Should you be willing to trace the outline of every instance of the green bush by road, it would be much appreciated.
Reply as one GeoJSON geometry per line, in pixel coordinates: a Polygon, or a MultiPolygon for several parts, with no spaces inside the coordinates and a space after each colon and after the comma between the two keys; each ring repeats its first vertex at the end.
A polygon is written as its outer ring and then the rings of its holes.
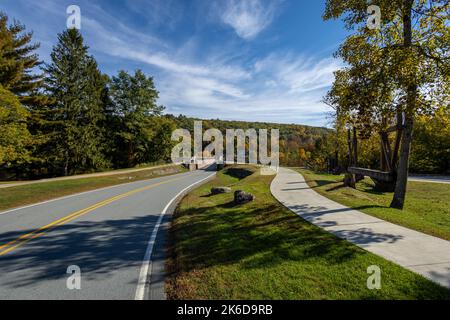
{"type": "Polygon", "coordinates": [[[279,204],[271,195],[269,187],[273,177],[263,176],[250,167],[240,167],[253,172],[250,176],[236,175],[236,171],[221,171],[215,180],[197,189],[183,199],[176,212],[171,229],[171,257],[168,268],[171,275],[166,284],[169,299],[423,299],[450,298],[450,291],[396,265],[338,238],[303,220],[279,204]],[[239,189],[253,193],[256,197],[255,201],[242,206],[233,206],[233,194],[209,195],[211,186],[231,186],[233,191],[239,189]],[[382,271],[382,290],[368,290],[367,285],[367,267],[378,264],[382,271]]]}

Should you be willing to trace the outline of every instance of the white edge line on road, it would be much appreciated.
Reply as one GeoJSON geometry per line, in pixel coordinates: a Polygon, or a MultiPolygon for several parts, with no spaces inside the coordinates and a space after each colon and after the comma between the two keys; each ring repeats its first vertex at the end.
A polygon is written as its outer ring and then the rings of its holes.
{"type": "MultiPolygon", "coordinates": [[[[158,177],[147,179],[129,182],[101,188],[87,191],[70,195],[65,196],[41,202],[28,205],[11,209],[5,211],[1,211],[0,214],[1,215],[9,213],[16,211],[33,207],[53,202],[83,195],[87,194],[106,190],[129,185],[135,183],[143,182],[158,179],[174,176],[175,175],[169,175],[162,177],[158,177]]],[[[190,172],[180,172],[182,173],[177,173],[180,174],[185,174],[190,172]]]]}
{"type": "Polygon", "coordinates": [[[433,183],[446,184],[450,184],[450,180],[431,180],[427,179],[413,178],[408,178],[409,181],[416,182],[433,183]]]}
{"type": "Polygon", "coordinates": [[[173,197],[160,214],[156,224],[153,230],[149,241],[147,247],[140,271],[137,288],[135,295],[135,300],[144,300],[147,281],[151,276],[151,267],[152,263],[151,259],[152,255],[157,234],[160,226],[162,222],[164,216],[167,212],[170,206],[185,192],[196,185],[199,184],[217,174],[215,172],[207,177],[192,184],[182,190],[174,197],[173,197]]]}

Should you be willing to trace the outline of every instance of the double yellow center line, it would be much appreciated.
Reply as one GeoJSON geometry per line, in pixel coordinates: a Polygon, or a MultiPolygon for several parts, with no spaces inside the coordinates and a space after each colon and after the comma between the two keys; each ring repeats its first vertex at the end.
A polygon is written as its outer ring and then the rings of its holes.
{"type": "Polygon", "coordinates": [[[102,201],[84,209],[77,211],[57,220],[50,223],[33,231],[23,235],[5,244],[0,246],[0,256],[4,255],[19,247],[32,240],[44,234],[54,228],[58,226],[62,225],[102,207],[124,198],[140,192],[145,191],[150,189],[164,184],[182,179],[183,177],[171,179],[127,192],[102,201]]]}

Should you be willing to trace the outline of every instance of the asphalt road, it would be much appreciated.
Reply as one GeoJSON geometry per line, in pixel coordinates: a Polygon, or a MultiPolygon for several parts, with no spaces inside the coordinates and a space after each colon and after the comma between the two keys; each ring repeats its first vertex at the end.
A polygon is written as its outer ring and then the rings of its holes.
{"type": "Polygon", "coordinates": [[[169,203],[182,191],[214,174],[210,171],[196,171],[143,181],[135,182],[103,189],[7,212],[0,213],[0,299],[135,299],[138,290],[142,291],[142,276],[147,274],[145,267],[152,271],[151,259],[145,263],[144,257],[148,254],[152,236],[157,234],[155,227],[161,222],[162,213],[166,210],[169,203]],[[68,266],[78,266],[81,271],[81,289],[68,289],[67,284],[68,278],[73,279],[73,275],[67,273],[68,266]]]}
{"type": "Polygon", "coordinates": [[[438,183],[446,184],[450,184],[450,176],[436,175],[424,175],[420,176],[418,175],[414,175],[409,177],[409,181],[423,182],[438,183]]]}

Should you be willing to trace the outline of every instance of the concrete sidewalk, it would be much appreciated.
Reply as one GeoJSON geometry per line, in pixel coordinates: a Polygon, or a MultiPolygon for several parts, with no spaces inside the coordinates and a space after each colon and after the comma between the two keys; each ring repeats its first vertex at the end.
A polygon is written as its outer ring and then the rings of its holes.
{"type": "Polygon", "coordinates": [[[339,237],[347,240],[366,250],[393,262],[407,269],[422,275],[427,278],[450,289],[450,242],[390,223],[344,206],[322,196],[309,187],[302,175],[295,171],[281,167],[271,186],[271,191],[275,198],[292,211],[304,219],[339,237]]]}

